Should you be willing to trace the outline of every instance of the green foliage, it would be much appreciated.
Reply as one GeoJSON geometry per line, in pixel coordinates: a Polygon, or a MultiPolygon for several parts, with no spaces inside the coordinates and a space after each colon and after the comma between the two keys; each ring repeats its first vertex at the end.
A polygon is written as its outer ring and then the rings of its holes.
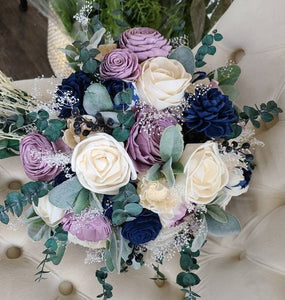
{"type": "Polygon", "coordinates": [[[89,206],[90,202],[90,191],[84,188],[82,189],[81,189],[76,198],[74,204],[73,202],[73,206],[72,210],[75,214],[79,214],[80,213],[89,206]]]}
{"type": "Polygon", "coordinates": [[[218,222],[223,223],[227,223],[228,219],[226,214],[224,210],[219,206],[215,204],[210,204],[212,205],[206,205],[207,209],[207,213],[215,220],[218,222]]]}
{"type": "Polygon", "coordinates": [[[49,194],[49,201],[54,205],[57,207],[64,209],[71,209],[76,200],[83,188],[76,176],[68,180],[67,180],[60,184],[55,187],[49,194]]]}
{"type": "Polygon", "coordinates": [[[0,142],[0,159],[4,159],[10,157],[17,156],[19,153],[19,140],[7,139],[1,139],[0,142]]]}
{"type": "Polygon", "coordinates": [[[200,267],[198,266],[196,256],[197,258],[200,254],[199,250],[194,252],[191,250],[192,242],[191,242],[187,245],[183,246],[180,252],[180,266],[183,271],[178,274],[176,278],[176,283],[184,288],[180,290],[186,293],[185,294],[184,300],[188,300],[191,299],[195,300],[195,299],[200,296],[198,295],[192,291],[191,287],[200,283],[200,278],[194,273],[192,271],[196,270],[200,267]]]}
{"type": "Polygon", "coordinates": [[[192,240],[191,249],[192,252],[195,252],[199,250],[205,244],[208,232],[207,224],[204,214],[203,217],[202,223],[198,231],[195,235],[194,239],[192,240]]]}
{"type": "Polygon", "coordinates": [[[112,298],[113,294],[112,293],[113,288],[110,284],[106,283],[106,279],[108,276],[108,272],[106,268],[104,267],[100,268],[102,269],[96,271],[96,274],[95,272],[98,281],[102,286],[103,291],[101,294],[97,295],[97,298],[103,298],[103,300],[108,300],[106,299],[112,298]]]}
{"type": "Polygon", "coordinates": [[[227,66],[219,67],[218,69],[211,72],[208,75],[210,79],[214,79],[219,82],[219,85],[224,86],[231,86],[235,84],[239,77],[241,73],[241,70],[239,66],[237,65],[231,65],[227,66]]]}
{"type": "Polygon", "coordinates": [[[268,102],[260,104],[259,108],[256,104],[255,107],[245,106],[243,107],[243,111],[239,114],[240,118],[241,119],[247,123],[250,120],[254,127],[259,128],[260,126],[260,121],[256,119],[260,117],[261,121],[265,122],[265,123],[270,122],[274,119],[274,115],[278,115],[278,114],[283,112],[284,111],[280,108],[279,108],[275,101],[272,100],[268,102]]]}
{"type": "Polygon", "coordinates": [[[204,61],[204,57],[208,54],[209,55],[214,55],[216,52],[216,48],[213,44],[215,40],[217,42],[222,40],[223,36],[220,34],[215,30],[212,34],[208,34],[204,36],[201,42],[202,42],[202,45],[199,47],[195,56],[195,65],[198,69],[199,68],[205,65],[207,63],[204,61]]]}
{"type": "Polygon", "coordinates": [[[98,112],[112,110],[113,108],[113,104],[109,94],[106,88],[102,85],[98,83],[93,83],[95,84],[90,85],[85,92],[84,96],[83,105],[84,108],[89,115],[95,116],[98,112]]]}
{"type": "Polygon", "coordinates": [[[169,55],[168,59],[169,58],[178,60],[184,67],[187,73],[193,74],[195,69],[195,61],[194,56],[192,51],[189,47],[185,46],[181,46],[177,48],[169,55]]]}
{"type": "Polygon", "coordinates": [[[9,224],[9,218],[7,214],[9,212],[17,216],[21,216],[23,212],[23,208],[29,203],[34,202],[36,206],[38,202],[38,198],[42,197],[48,193],[52,188],[52,186],[44,182],[38,181],[36,182],[29,182],[22,186],[20,192],[12,192],[6,195],[6,199],[4,202],[4,206],[0,206],[0,221],[5,224],[9,224]]]}
{"type": "Polygon", "coordinates": [[[59,225],[54,231],[52,236],[48,239],[46,240],[45,245],[46,249],[42,252],[45,256],[45,257],[40,263],[37,268],[41,268],[40,271],[34,275],[38,277],[34,280],[39,282],[43,279],[47,279],[43,276],[46,274],[50,272],[44,270],[46,263],[51,261],[53,264],[58,265],[62,259],[63,256],[66,248],[66,244],[67,242],[68,236],[67,232],[63,230],[59,225]]]}
{"type": "Polygon", "coordinates": [[[147,179],[151,181],[159,180],[163,176],[165,177],[170,187],[173,187],[175,180],[175,174],[183,173],[184,168],[182,164],[178,161],[182,154],[184,148],[184,144],[183,137],[181,133],[181,126],[170,126],[163,131],[160,142],[160,155],[162,159],[163,163],[159,164],[157,163],[151,167],[148,171],[146,175],[147,179]]]}
{"type": "MultiPolygon", "coordinates": [[[[119,126],[115,127],[112,133],[113,137],[119,142],[123,142],[127,140],[129,136],[131,127],[132,127],[135,122],[134,116],[134,112],[131,110],[127,110],[129,111],[125,111],[118,113],[117,117],[120,124],[119,126]]],[[[130,94],[126,92],[122,98],[121,98],[123,102],[129,104],[130,94]]]]}
{"type": "Polygon", "coordinates": [[[124,222],[132,220],[133,218],[137,216],[141,213],[143,209],[141,205],[139,203],[139,197],[137,194],[136,188],[130,183],[127,184],[127,185],[121,188],[120,189],[118,195],[115,196],[110,199],[113,203],[112,223],[118,226],[123,224],[124,222]]]}
{"type": "MultiPolygon", "coordinates": [[[[218,216],[213,214],[211,215],[207,212],[206,217],[207,225],[209,234],[220,237],[231,235],[235,235],[239,233],[241,231],[241,227],[239,222],[237,218],[225,211],[224,212],[227,218],[227,222],[221,222],[221,221],[218,216]],[[215,218],[213,217],[212,216],[215,216],[215,218]]],[[[207,206],[207,210],[208,208],[210,206],[207,206]]]]}

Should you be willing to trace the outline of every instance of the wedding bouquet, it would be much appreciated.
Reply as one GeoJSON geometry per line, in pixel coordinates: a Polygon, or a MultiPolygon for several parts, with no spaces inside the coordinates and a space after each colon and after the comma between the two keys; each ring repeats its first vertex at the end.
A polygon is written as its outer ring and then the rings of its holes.
{"type": "Polygon", "coordinates": [[[25,206],[30,205],[25,211],[29,236],[36,241],[43,240],[46,248],[43,252],[45,256],[36,275],[39,281],[46,272],[44,268],[47,262],[59,264],[69,242],[96,249],[97,259],[105,262],[105,267],[97,270],[96,276],[104,291],[98,296],[107,299],[112,297],[112,286],[106,282],[108,272],[125,272],[131,266],[138,269],[145,264],[152,265],[157,274],[154,280],[166,280],[165,276],[159,269],[159,264],[172,258],[176,252],[181,253],[180,264],[183,271],[177,275],[177,282],[186,294],[185,299],[196,299],[197,295],[191,288],[201,280],[193,271],[199,268],[196,258],[209,233],[217,237],[240,232],[240,225],[237,219],[225,210],[231,198],[247,192],[254,165],[253,149],[262,143],[255,139],[252,125],[259,128],[260,121],[269,122],[282,111],[273,100],[255,107],[244,106],[241,111],[234,102],[239,92],[233,87],[240,73],[240,68],[233,64],[221,67],[207,74],[200,69],[206,64],[205,55],[214,55],[216,51],[214,44],[224,38],[216,31],[205,36],[195,55],[189,47],[179,44],[179,38],[169,41],[156,30],[145,27],[132,28],[124,31],[116,44],[97,19],[87,20],[81,18],[84,30],[77,41],[63,49],[71,66],[76,70],[58,86],[51,101],[43,103],[13,88],[10,81],[1,74],[0,158],[20,155],[25,174],[33,181],[24,184],[18,192],[10,192],[0,209],[0,222],[7,224],[9,220],[8,212],[21,217],[25,206]]]}

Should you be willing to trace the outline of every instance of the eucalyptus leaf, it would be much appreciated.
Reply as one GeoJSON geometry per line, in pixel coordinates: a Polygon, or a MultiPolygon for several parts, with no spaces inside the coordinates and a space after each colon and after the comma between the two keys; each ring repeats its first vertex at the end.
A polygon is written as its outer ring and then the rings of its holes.
{"type": "Polygon", "coordinates": [[[128,214],[132,216],[136,216],[140,214],[142,212],[143,208],[140,204],[136,203],[128,203],[124,208],[124,209],[128,214]]]}
{"type": "Polygon", "coordinates": [[[219,86],[225,95],[228,95],[230,100],[233,101],[235,101],[238,97],[240,93],[238,89],[232,85],[219,85],[219,86]]]}
{"type": "Polygon", "coordinates": [[[115,268],[113,263],[112,256],[110,252],[111,251],[106,248],[105,253],[105,261],[106,267],[109,272],[113,272],[115,268]]]}
{"type": "Polygon", "coordinates": [[[88,207],[90,202],[89,197],[89,190],[82,188],[75,200],[75,203],[73,203],[73,209],[72,209],[75,214],[77,214],[81,213],[84,209],[88,207]]]}
{"type": "Polygon", "coordinates": [[[33,222],[28,225],[27,230],[28,235],[32,240],[37,241],[41,240],[44,236],[46,232],[50,230],[49,226],[45,224],[46,223],[42,220],[38,220],[33,222]]]}
{"type": "Polygon", "coordinates": [[[91,115],[95,116],[97,112],[106,111],[110,110],[113,108],[113,104],[109,94],[106,88],[102,85],[98,83],[93,83],[95,84],[90,85],[85,92],[83,102],[83,106],[86,111],[89,115],[91,115]]]}
{"type": "Polygon", "coordinates": [[[57,242],[57,246],[56,253],[50,256],[50,259],[54,265],[58,265],[61,261],[64,255],[66,248],[66,242],[58,241],[57,242]]]}
{"type": "Polygon", "coordinates": [[[181,127],[179,126],[170,126],[163,131],[160,142],[160,155],[163,161],[165,162],[172,158],[172,162],[177,162],[181,156],[183,151],[184,146],[183,137],[181,133],[181,127]]]}
{"type": "Polygon", "coordinates": [[[213,205],[207,205],[207,214],[209,214],[212,218],[218,222],[223,223],[227,223],[227,216],[225,212],[222,208],[215,204],[211,204],[213,205]]]}
{"type": "Polygon", "coordinates": [[[170,157],[168,161],[164,164],[161,171],[164,175],[165,176],[167,181],[170,188],[174,186],[175,181],[175,177],[171,166],[172,164],[172,158],[170,157]]]}
{"type": "Polygon", "coordinates": [[[75,200],[82,188],[82,186],[78,180],[76,176],[68,180],[53,188],[49,194],[49,200],[51,203],[57,207],[64,209],[71,209],[73,204],[75,200]]]}
{"type": "Polygon", "coordinates": [[[160,173],[161,165],[159,163],[155,163],[150,169],[149,168],[146,174],[146,179],[150,181],[156,181],[160,179],[161,177],[161,171],[160,173]]]}
{"type": "Polygon", "coordinates": [[[241,230],[240,224],[236,217],[226,212],[227,218],[228,219],[226,223],[222,223],[217,221],[214,219],[208,214],[206,214],[206,218],[208,229],[209,234],[213,235],[214,236],[221,237],[231,235],[237,235],[241,230]]]}
{"type": "Polygon", "coordinates": [[[130,134],[130,131],[127,129],[123,127],[120,126],[115,128],[114,129],[112,133],[112,135],[117,141],[122,142],[126,141],[128,138],[130,134]]]}
{"type": "Polygon", "coordinates": [[[112,217],[112,221],[114,225],[122,225],[126,220],[128,216],[128,214],[122,209],[118,209],[114,211],[113,210],[112,217]]]}
{"type": "MultiPolygon", "coordinates": [[[[227,66],[220,67],[216,70],[217,72],[217,76],[216,80],[218,81],[220,85],[234,85],[238,79],[240,75],[241,71],[240,67],[237,65],[231,65],[227,66]]],[[[210,72],[209,77],[212,79],[214,75],[214,72],[210,72]]]]}
{"type": "Polygon", "coordinates": [[[184,67],[187,73],[193,74],[195,69],[195,61],[194,56],[192,51],[189,47],[185,46],[181,46],[177,48],[169,55],[170,60],[171,59],[175,59],[181,63],[184,67]]]}

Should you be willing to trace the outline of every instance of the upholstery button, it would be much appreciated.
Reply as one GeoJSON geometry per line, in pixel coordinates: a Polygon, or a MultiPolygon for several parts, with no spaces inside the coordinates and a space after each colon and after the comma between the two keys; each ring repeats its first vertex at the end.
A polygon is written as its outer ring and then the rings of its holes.
{"type": "Polygon", "coordinates": [[[244,250],[240,252],[239,256],[239,260],[241,260],[245,259],[247,254],[246,251],[247,250],[244,250]]]}
{"type": "Polygon", "coordinates": [[[61,282],[58,288],[60,293],[63,295],[70,295],[73,291],[74,288],[72,283],[68,281],[65,281],[61,282]]]}
{"type": "Polygon", "coordinates": [[[21,188],[22,184],[20,181],[13,181],[8,184],[8,188],[11,190],[19,190],[21,188]]]}
{"type": "Polygon", "coordinates": [[[233,52],[230,58],[231,62],[232,60],[234,64],[238,64],[241,61],[245,54],[245,51],[242,49],[237,49],[237,50],[233,52]]]}
{"type": "Polygon", "coordinates": [[[11,247],[6,250],[6,254],[7,258],[12,259],[16,259],[20,257],[22,253],[22,249],[21,248],[16,246],[13,246],[11,247]]]}

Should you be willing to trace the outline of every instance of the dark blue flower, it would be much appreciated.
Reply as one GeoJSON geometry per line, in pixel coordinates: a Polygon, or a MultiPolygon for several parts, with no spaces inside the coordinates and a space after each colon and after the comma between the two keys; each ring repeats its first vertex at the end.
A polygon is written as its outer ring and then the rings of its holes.
{"type": "Polygon", "coordinates": [[[112,220],[113,206],[111,200],[110,201],[111,196],[109,195],[104,195],[103,201],[102,202],[102,206],[104,210],[104,215],[110,220],[112,220]]]}
{"type": "Polygon", "coordinates": [[[186,109],[183,113],[185,124],[189,129],[193,129],[198,132],[203,132],[206,136],[215,138],[231,136],[232,132],[231,123],[236,122],[237,120],[237,114],[232,104],[227,95],[222,94],[218,89],[214,88],[211,89],[203,87],[199,87],[195,89],[195,94],[191,95],[188,99],[190,107],[186,109]]]}
{"type": "Polygon", "coordinates": [[[54,184],[53,182],[54,187],[62,183],[67,180],[71,177],[75,176],[76,174],[71,169],[71,164],[67,164],[64,170],[60,173],[54,178],[54,184]]]}
{"type": "MultiPolygon", "coordinates": [[[[131,82],[127,82],[117,78],[110,78],[105,80],[101,83],[105,86],[109,93],[112,100],[113,102],[116,95],[126,89],[129,88],[132,90],[133,94],[132,100],[134,101],[138,100],[138,98],[135,92],[135,90],[133,85],[131,82]]],[[[126,104],[122,102],[119,105],[113,104],[113,108],[117,110],[128,109],[129,106],[126,104]]]]}
{"type": "Polygon", "coordinates": [[[143,244],[150,241],[155,239],[158,235],[162,227],[158,214],[154,213],[146,209],[132,221],[125,222],[122,227],[122,236],[133,244],[136,245],[143,244]]]}
{"type": "Polygon", "coordinates": [[[81,115],[86,113],[83,107],[83,97],[86,90],[91,83],[91,78],[87,74],[82,71],[77,71],[79,72],[72,73],[69,77],[62,80],[62,84],[58,86],[58,88],[55,94],[56,99],[56,103],[58,103],[60,112],[59,117],[63,118],[67,118],[71,116],[71,113],[74,108],[78,108],[81,115]],[[67,98],[70,98],[74,100],[77,99],[76,104],[69,104],[67,98]],[[68,97],[64,97],[67,93],[68,97]]]}

